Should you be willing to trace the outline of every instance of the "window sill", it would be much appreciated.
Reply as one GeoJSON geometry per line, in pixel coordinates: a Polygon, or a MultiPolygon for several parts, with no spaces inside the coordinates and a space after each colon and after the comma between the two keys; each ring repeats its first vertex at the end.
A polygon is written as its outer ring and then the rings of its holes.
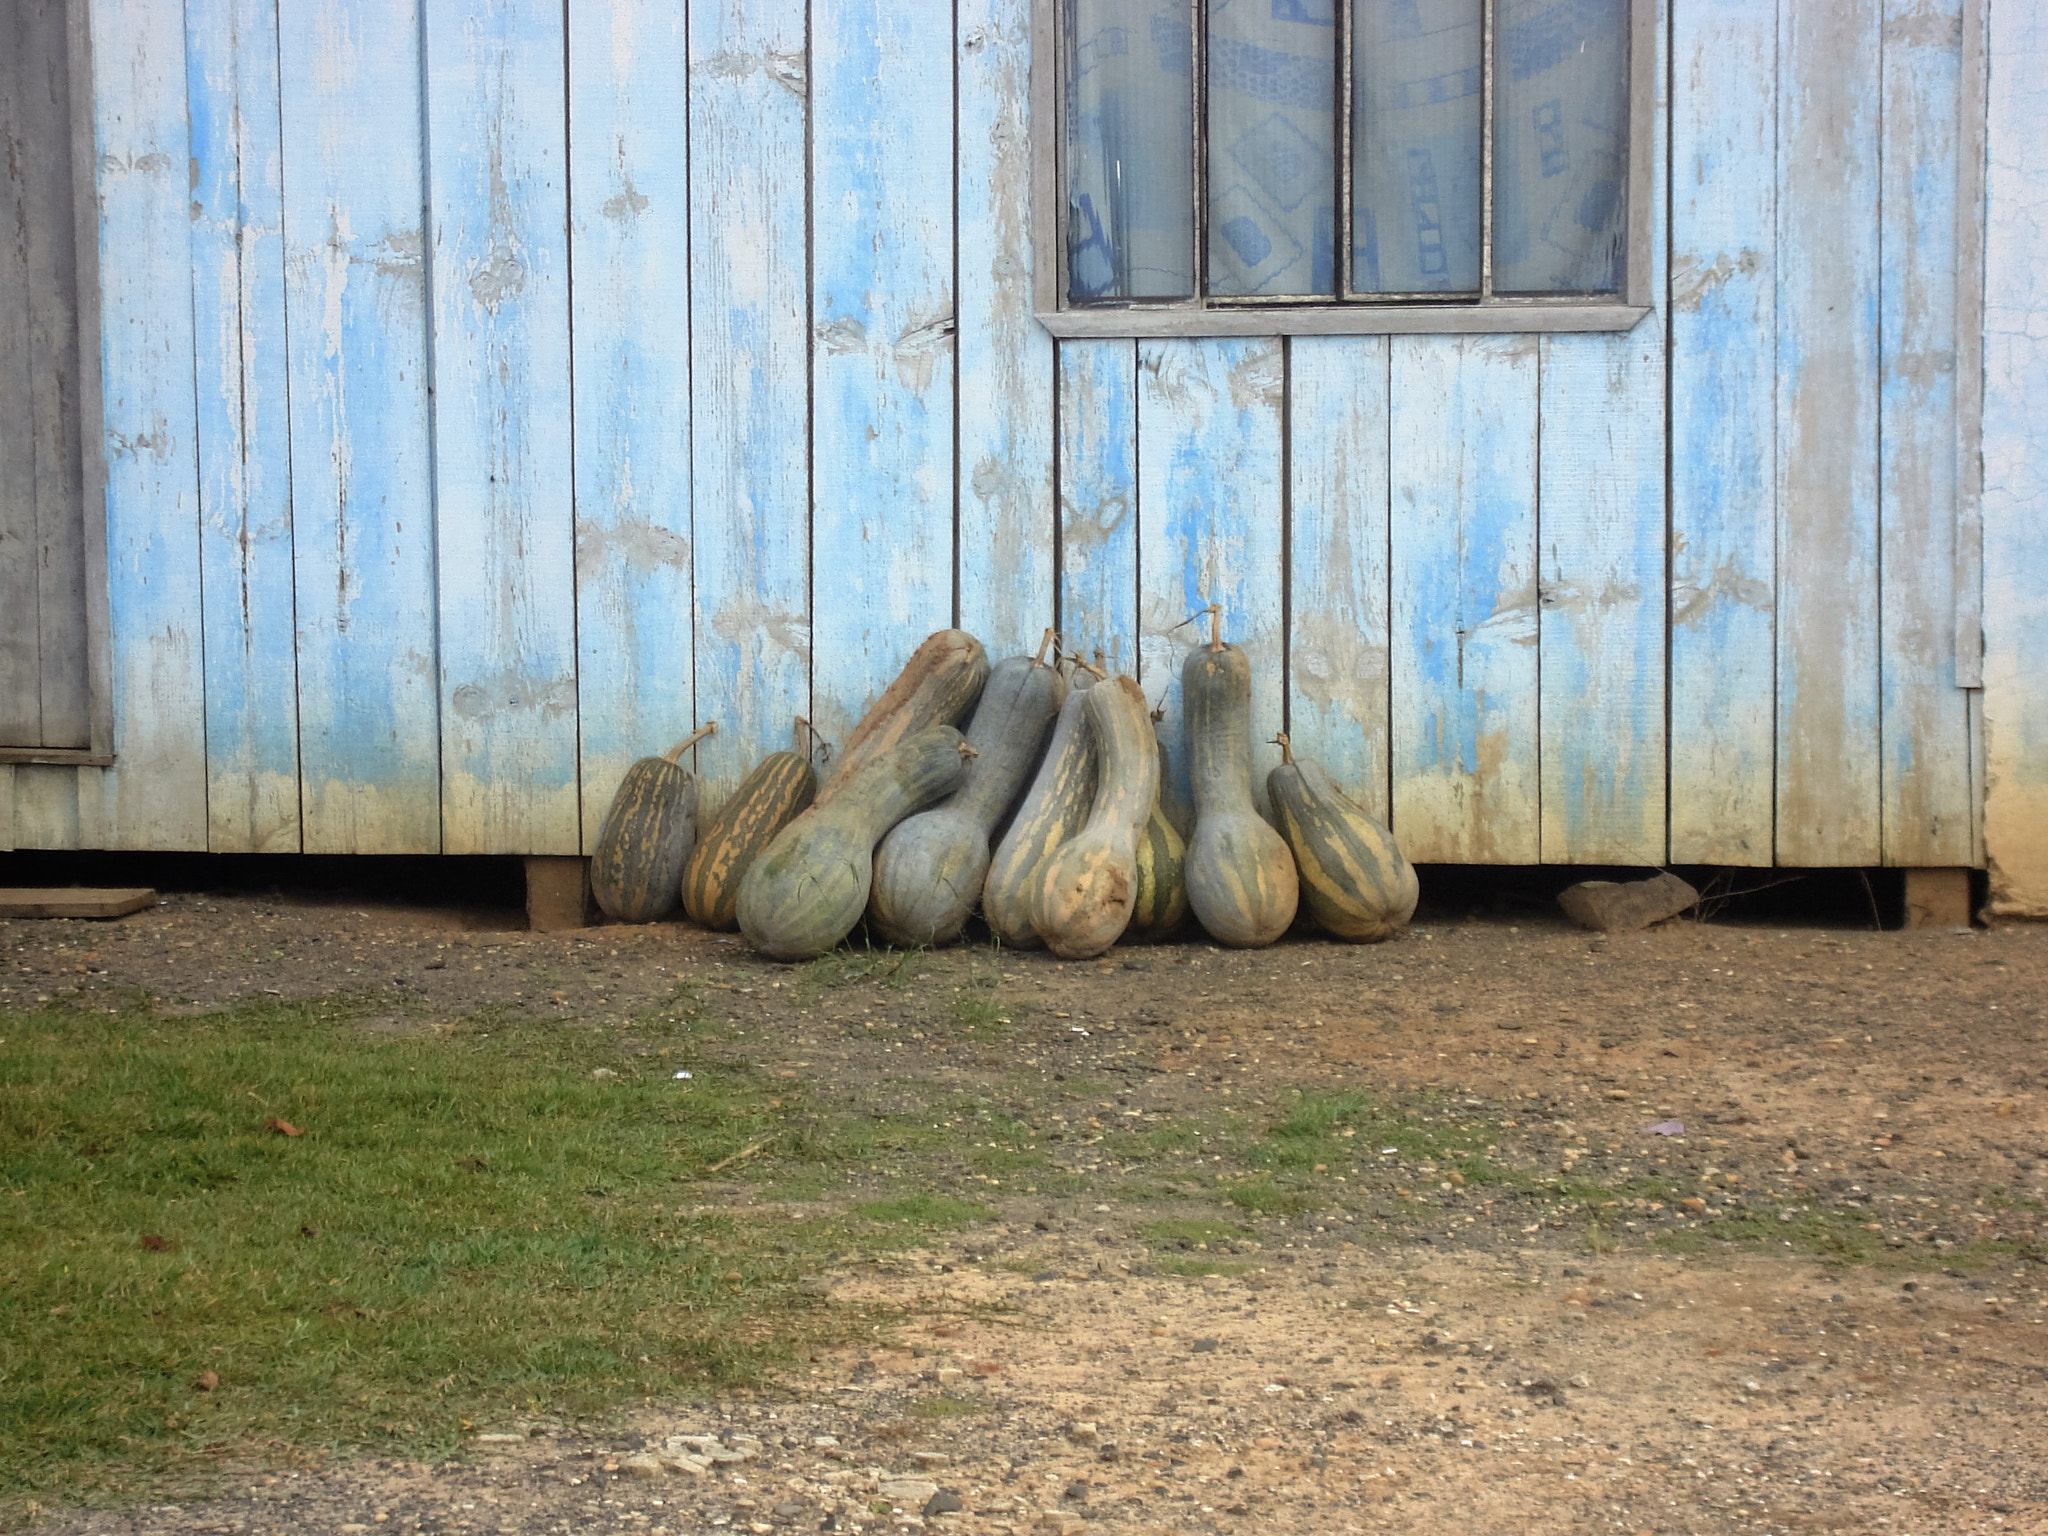
{"type": "Polygon", "coordinates": [[[1284,307],[1096,307],[1037,311],[1037,318],[1055,338],[1238,337],[1425,334],[1491,334],[1625,332],[1651,312],[1648,306],[1601,302],[1474,305],[1406,304],[1284,307]]]}

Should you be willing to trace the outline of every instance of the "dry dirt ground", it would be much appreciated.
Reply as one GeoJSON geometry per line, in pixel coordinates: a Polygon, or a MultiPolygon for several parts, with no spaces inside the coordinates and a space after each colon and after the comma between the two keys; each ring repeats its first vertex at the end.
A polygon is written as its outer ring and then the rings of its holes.
{"type": "Polygon", "coordinates": [[[648,1405],[607,1426],[507,1423],[444,1466],[346,1459],[251,1477],[209,1503],[58,1515],[46,1530],[85,1533],[476,1533],[932,1530],[963,1532],[1935,1532],[2048,1531],[2048,931],[2025,927],[1915,934],[1683,921],[1640,935],[1593,938],[1549,918],[1422,921],[1396,944],[1357,949],[1299,940],[1241,955],[1192,941],[1065,967],[1043,956],[964,951],[924,958],[914,980],[768,967],[730,942],[674,926],[547,935],[491,930],[491,914],[285,897],[180,895],[121,924],[0,923],[0,1006],[100,988],[144,988],[185,1009],[254,996],[376,991],[393,999],[393,1020],[497,1004],[570,1020],[625,1012],[690,982],[719,1018],[726,1050],[834,1093],[892,1100],[984,1090],[1044,1126],[1058,1165],[1101,1182],[1054,1198],[983,1174],[961,1185],[1001,1213],[933,1250],[862,1262],[818,1277],[833,1295],[899,1308],[901,1326],[801,1366],[774,1389],[698,1405],[648,1405]],[[1242,1214],[1238,1237],[1161,1253],[1161,1215],[1220,1210],[1199,1158],[1136,1199],[1113,1152],[1118,1127],[1283,1114],[1298,1092],[1361,1088],[1477,1126],[1519,1182],[1469,1185],[1334,1130],[1316,1209],[1242,1214]],[[964,1031],[954,998],[977,984],[998,1001],[1002,1030],[964,1031]],[[726,1459],[701,1472],[681,1454],[716,1449],[726,1459]]]}

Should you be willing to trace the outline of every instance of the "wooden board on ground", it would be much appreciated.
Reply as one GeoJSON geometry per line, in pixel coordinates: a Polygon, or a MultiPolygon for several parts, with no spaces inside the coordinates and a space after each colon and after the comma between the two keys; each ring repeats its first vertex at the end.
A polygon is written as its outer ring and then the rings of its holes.
{"type": "Polygon", "coordinates": [[[0,888],[0,918],[117,918],[155,904],[156,892],[150,888],[41,888],[0,888]]]}

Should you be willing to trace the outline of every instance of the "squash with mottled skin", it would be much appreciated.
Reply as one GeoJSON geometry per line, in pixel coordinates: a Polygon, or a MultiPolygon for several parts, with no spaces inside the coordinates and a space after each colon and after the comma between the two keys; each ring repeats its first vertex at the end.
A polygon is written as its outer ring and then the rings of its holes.
{"type": "Polygon", "coordinates": [[[876,846],[894,825],[957,788],[964,770],[965,740],[952,726],[934,726],[902,738],[884,753],[872,754],[829,805],[821,800],[787,824],[755,861],[741,882],[737,915],[742,934],[757,951],[776,960],[812,959],[839,944],[859,921],[869,899],[876,846]]]}
{"type": "Polygon", "coordinates": [[[821,807],[833,801],[870,761],[885,754],[911,734],[936,725],[959,725],[974,707],[989,674],[989,662],[980,641],[962,631],[949,629],[934,633],[921,643],[907,664],[849,734],[820,787],[816,803],[821,807]]]}
{"type": "Polygon", "coordinates": [[[1191,772],[1194,818],[1186,865],[1189,903],[1202,927],[1220,943],[1236,947],[1260,947],[1275,942],[1294,920],[1299,898],[1297,871],[1286,841],[1260,817],[1252,797],[1250,775],[1250,663],[1242,650],[1213,639],[1189,653],[1182,670],[1185,737],[1191,772]]]}
{"type": "Polygon", "coordinates": [[[602,823],[589,868],[591,891],[601,910],[614,922],[647,923],[665,917],[677,906],[680,877],[694,847],[698,789],[695,777],[678,763],[682,752],[716,729],[711,722],[663,755],[644,757],[629,765],[602,823]]]}
{"type": "Polygon", "coordinates": [[[1075,668],[1050,741],[1033,782],[990,862],[981,897],[984,919],[1003,945],[1028,950],[1042,946],[1030,918],[1031,894],[1048,858],[1086,824],[1095,797],[1097,774],[1095,746],[1086,713],[1086,696],[1097,675],[1083,664],[1075,668]]]}
{"type": "Polygon", "coordinates": [[[1098,783],[1088,821],[1079,834],[1059,847],[1044,867],[1032,896],[1032,927],[1051,951],[1064,959],[1089,958],[1109,950],[1129,924],[1138,892],[1136,863],[1139,842],[1158,805],[1159,759],[1144,696],[1134,680],[1119,675],[1088,692],[1086,711],[1098,758],[1098,783]]]}
{"type": "Polygon", "coordinates": [[[868,920],[884,941],[899,947],[943,946],[957,939],[982,892],[990,860],[990,836],[1038,760],[1067,686],[1056,668],[1022,654],[997,664],[984,687],[966,738],[973,753],[958,789],[942,803],[904,820],[885,836],[876,854],[868,920]]]}
{"type": "Polygon", "coordinates": [[[1169,819],[1163,806],[1155,806],[1138,844],[1136,860],[1137,892],[1126,937],[1158,941],[1171,936],[1184,921],[1188,908],[1185,872],[1186,844],[1169,819]]]}
{"type": "Polygon", "coordinates": [[[1279,832],[1292,852],[1300,876],[1302,904],[1318,926],[1336,938],[1354,942],[1376,942],[1389,937],[1412,916],[1420,891],[1414,868],[1400,852],[1392,834],[1352,801],[1316,763],[1294,759],[1286,736],[1281,736],[1283,763],[1269,774],[1268,785],[1279,832]]]}
{"type": "Polygon", "coordinates": [[[795,749],[772,753],[757,764],[702,827],[681,879],[683,910],[691,920],[708,929],[729,931],[737,927],[738,891],[747,870],[783,827],[810,805],[817,794],[817,777],[804,738],[808,723],[798,719],[795,749]]]}

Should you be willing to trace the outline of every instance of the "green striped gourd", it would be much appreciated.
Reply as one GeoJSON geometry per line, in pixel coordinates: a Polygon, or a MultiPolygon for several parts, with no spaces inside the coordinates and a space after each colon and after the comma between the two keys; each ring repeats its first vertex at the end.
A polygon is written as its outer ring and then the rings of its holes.
{"type": "Polygon", "coordinates": [[[693,849],[698,792],[696,778],[678,762],[682,752],[716,730],[712,721],[661,756],[642,757],[629,766],[604,818],[589,866],[590,889],[602,912],[615,923],[647,923],[666,916],[677,906],[680,878],[693,849]]]}
{"type": "Polygon", "coordinates": [[[1186,844],[1167,817],[1163,806],[1155,806],[1138,845],[1136,859],[1137,893],[1126,937],[1147,940],[1166,939],[1181,926],[1188,909],[1185,872],[1186,844]]]}
{"type": "Polygon", "coordinates": [[[1003,945],[1019,949],[1039,948],[1041,943],[1030,922],[1031,894],[1048,858],[1086,823],[1096,792],[1097,766],[1093,735],[1086,718],[1086,693],[1097,681],[1097,673],[1082,662],[1075,667],[1051,739],[1030,788],[992,858],[982,893],[983,917],[1003,945]]]}
{"type": "Polygon", "coordinates": [[[1060,846],[1047,862],[1032,896],[1032,926],[1047,947],[1063,959],[1089,958],[1107,951],[1123,933],[1131,918],[1138,891],[1136,863],[1139,842],[1157,808],[1160,763],[1144,696],[1134,680],[1120,675],[1087,692],[1086,710],[1098,760],[1098,783],[1088,820],[1080,833],[1060,846]]]}
{"type": "Polygon", "coordinates": [[[787,824],[814,801],[818,779],[809,753],[808,722],[797,717],[793,750],[771,753],[755,766],[701,829],[681,880],[681,899],[686,916],[707,929],[728,931],[737,927],[738,890],[749,866],[787,824]]]}
{"type": "Polygon", "coordinates": [[[1025,654],[996,664],[984,687],[965,738],[973,753],[958,789],[943,802],[903,821],[887,834],[877,851],[868,915],[872,927],[886,942],[899,947],[943,946],[956,940],[980,897],[990,862],[990,836],[1038,760],[1067,686],[1057,669],[1025,654]]]}
{"type": "Polygon", "coordinates": [[[990,671],[984,647],[972,636],[960,630],[943,630],[930,635],[847,737],[816,795],[818,805],[828,804],[872,761],[912,734],[935,725],[958,725],[972,711],[990,671]]]}
{"type": "Polygon", "coordinates": [[[1220,943],[1238,948],[1270,945],[1284,934],[1295,916],[1299,897],[1297,872],[1286,842],[1258,814],[1250,788],[1250,664],[1242,649],[1222,643],[1212,627],[1211,641],[1189,653],[1182,670],[1185,737],[1191,774],[1195,818],[1185,866],[1189,903],[1201,926],[1220,943]]]}
{"type": "Polygon", "coordinates": [[[870,895],[876,845],[899,821],[950,793],[960,783],[967,748],[963,737],[951,726],[933,726],[903,737],[890,749],[870,756],[829,804],[821,799],[786,825],[751,866],[741,883],[737,915],[742,934],[758,952],[775,959],[806,960],[836,947],[860,920],[870,895]]]}
{"type": "Polygon", "coordinates": [[[1415,871],[1399,850],[1392,835],[1345,794],[1316,763],[1294,759],[1286,735],[1277,737],[1284,761],[1269,774],[1268,785],[1278,829],[1293,855],[1300,876],[1302,904],[1318,926],[1335,937],[1355,943],[1385,940],[1412,917],[1420,891],[1415,871]]]}

